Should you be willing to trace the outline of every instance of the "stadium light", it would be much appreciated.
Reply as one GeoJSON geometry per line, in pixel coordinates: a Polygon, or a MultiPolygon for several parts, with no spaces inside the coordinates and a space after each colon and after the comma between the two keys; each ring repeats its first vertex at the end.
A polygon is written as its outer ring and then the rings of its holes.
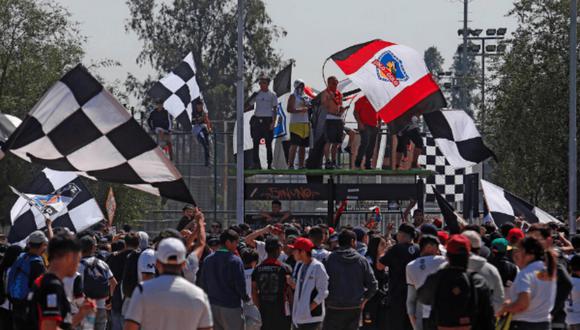
{"type": "Polygon", "coordinates": [[[486,30],[486,35],[489,36],[495,36],[497,31],[495,28],[491,28],[486,30]]]}
{"type": "Polygon", "coordinates": [[[478,37],[483,31],[483,29],[471,29],[470,32],[472,36],[478,37]]]}
{"type": "Polygon", "coordinates": [[[486,45],[485,50],[486,52],[490,52],[492,53],[496,52],[497,46],[495,45],[486,45]]]}
{"type": "Polygon", "coordinates": [[[498,28],[497,31],[497,35],[500,36],[505,36],[505,35],[507,32],[507,28],[498,28]]]}
{"type": "Polygon", "coordinates": [[[501,53],[505,52],[506,48],[507,48],[506,44],[505,44],[501,43],[503,44],[498,44],[496,50],[499,53],[501,53]]]}

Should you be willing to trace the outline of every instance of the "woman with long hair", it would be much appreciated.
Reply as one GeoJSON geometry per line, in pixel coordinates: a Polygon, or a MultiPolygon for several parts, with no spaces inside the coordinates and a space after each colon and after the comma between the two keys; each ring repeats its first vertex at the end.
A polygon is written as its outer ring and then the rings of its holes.
{"type": "Polygon", "coordinates": [[[513,251],[513,258],[520,271],[517,275],[511,288],[511,296],[513,301],[507,301],[498,314],[513,313],[510,329],[541,330],[549,330],[551,327],[550,318],[550,312],[553,308],[556,295],[556,259],[553,251],[544,248],[541,240],[535,237],[527,237],[518,242],[513,251]]]}
{"type": "Polygon", "coordinates": [[[23,251],[21,247],[17,245],[13,245],[8,247],[0,264],[0,324],[2,325],[2,329],[11,329],[12,325],[11,308],[9,300],[8,302],[7,287],[8,273],[11,267],[18,257],[23,251]]]}
{"type": "Polygon", "coordinates": [[[363,327],[360,329],[370,330],[386,328],[386,320],[385,318],[388,277],[385,270],[378,270],[376,266],[379,259],[383,256],[387,249],[387,243],[384,237],[377,235],[373,235],[369,240],[368,248],[366,256],[373,270],[375,277],[378,282],[378,291],[367,303],[363,311],[363,327]]]}

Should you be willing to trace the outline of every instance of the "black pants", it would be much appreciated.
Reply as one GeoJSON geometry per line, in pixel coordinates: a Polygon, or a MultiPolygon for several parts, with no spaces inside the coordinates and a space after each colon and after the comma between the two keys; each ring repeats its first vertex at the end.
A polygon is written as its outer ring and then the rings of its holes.
{"type": "Polygon", "coordinates": [[[208,131],[205,127],[198,133],[197,138],[198,142],[201,144],[204,149],[205,165],[208,166],[209,164],[210,151],[209,150],[209,133],[208,131]]]}
{"type": "Polygon", "coordinates": [[[366,126],[364,129],[359,131],[361,139],[356,158],[355,163],[355,167],[360,167],[362,162],[363,157],[365,157],[365,167],[370,169],[375,146],[377,135],[378,129],[375,127],[366,126]]]}
{"type": "Polygon", "coordinates": [[[406,306],[406,297],[401,295],[401,298],[391,298],[391,304],[387,310],[387,318],[389,325],[389,330],[412,330],[413,328],[407,315],[406,306]]]}
{"type": "Polygon", "coordinates": [[[292,327],[293,330],[319,330],[321,325],[320,321],[315,323],[308,323],[304,324],[294,325],[292,327]]]}
{"type": "Polygon", "coordinates": [[[325,318],[323,324],[323,330],[356,330],[359,328],[360,314],[360,308],[354,309],[342,310],[327,308],[325,318]]]}
{"type": "Polygon", "coordinates": [[[253,116],[250,122],[252,141],[253,139],[253,162],[254,167],[261,167],[259,153],[260,141],[262,138],[265,139],[266,148],[267,152],[267,159],[268,167],[270,167],[272,163],[273,159],[272,148],[273,134],[273,130],[271,130],[272,118],[270,117],[259,117],[253,116]]]}
{"type": "Polygon", "coordinates": [[[4,330],[11,330],[12,328],[12,315],[11,311],[8,310],[3,308],[0,308],[0,328],[4,330]]]}
{"type": "Polygon", "coordinates": [[[30,315],[28,313],[28,306],[27,302],[22,303],[14,303],[12,311],[13,330],[25,330],[34,329],[35,326],[30,319],[30,315]]]}
{"type": "Polygon", "coordinates": [[[510,330],[550,330],[551,328],[550,322],[541,322],[537,323],[518,321],[512,321],[510,325],[510,330]]]}

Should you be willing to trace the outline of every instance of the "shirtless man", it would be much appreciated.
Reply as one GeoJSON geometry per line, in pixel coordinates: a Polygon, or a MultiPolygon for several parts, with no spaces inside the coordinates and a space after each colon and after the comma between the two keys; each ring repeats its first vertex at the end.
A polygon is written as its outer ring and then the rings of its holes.
{"type": "Polygon", "coordinates": [[[337,90],[338,82],[337,77],[332,76],[327,79],[327,88],[323,93],[321,99],[321,103],[327,112],[325,124],[325,131],[326,143],[324,149],[324,153],[326,160],[326,169],[334,169],[337,165],[337,150],[341,146],[343,138],[343,130],[344,124],[342,117],[345,109],[342,105],[342,94],[337,90]]]}

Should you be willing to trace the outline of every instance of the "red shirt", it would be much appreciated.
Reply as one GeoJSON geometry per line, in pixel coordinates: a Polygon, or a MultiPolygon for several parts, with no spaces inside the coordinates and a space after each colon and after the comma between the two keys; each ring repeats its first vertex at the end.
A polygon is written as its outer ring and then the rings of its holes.
{"type": "Polygon", "coordinates": [[[360,121],[365,125],[376,127],[378,123],[377,113],[366,97],[363,97],[355,102],[355,110],[359,115],[360,121]]]}

